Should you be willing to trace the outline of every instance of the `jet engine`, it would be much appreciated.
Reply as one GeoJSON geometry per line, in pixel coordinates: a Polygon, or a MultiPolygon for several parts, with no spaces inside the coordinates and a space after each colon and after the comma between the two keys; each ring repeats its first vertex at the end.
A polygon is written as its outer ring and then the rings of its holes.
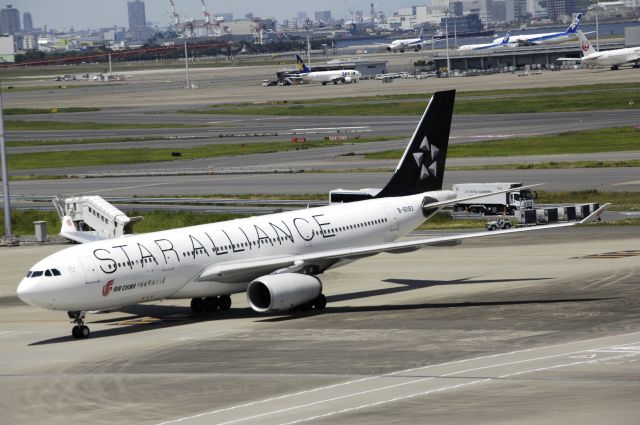
{"type": "Polygon", "coordinates": [[[392,49],[391,47],[387,47],[386,49],[389,53],[390,51],[391,53],[392,49]]]}
{"type": "Polygon", "coordinates": [[[262,313],[268,312],[288,310],[292,309],[308,302],[314,301],[320,297],[322,289],[322,284],[320,280],[313,276],[295,273],[284,273],[262,276],[252,281],[247,288],[247,299],[249,304],[254,311],[262,313]]]}
{"type": "Polygon", "coordinates": [[[344,77],[344,83],[351,83],[353,81],[352,77],[346,76],[348,77],[344,77]]]}
{"type": "Polygon", "coordinates": [[[418,44],[417,46],[416,44],[415,51],[418,51],[422,49],[422,45],[418,44]]]}

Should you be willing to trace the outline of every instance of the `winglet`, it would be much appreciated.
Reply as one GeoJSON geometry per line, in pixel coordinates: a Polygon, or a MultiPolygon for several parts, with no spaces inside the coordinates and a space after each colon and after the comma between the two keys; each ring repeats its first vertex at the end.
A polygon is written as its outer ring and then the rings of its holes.
{"type": "Polygon", "coordinates": [[[589,223],[594,221],[600,218],[600,217],[611,205],[610,203],[606,203],[599,208],[588,216],[579,222],[580,225],[589,223]]]}

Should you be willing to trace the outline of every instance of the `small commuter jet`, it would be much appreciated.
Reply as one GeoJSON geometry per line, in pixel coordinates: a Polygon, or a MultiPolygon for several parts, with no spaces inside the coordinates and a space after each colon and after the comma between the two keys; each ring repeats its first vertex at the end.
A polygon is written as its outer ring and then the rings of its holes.
{"type": "Polygon", "coordinates": [[[583,56],[580,58],[559,58],[558,61],[579,61],[587,65],[610,66],[612,70],[618,70],[620,65],[632,62],[634,68],[640,67],[640,46],[603,51],[596,51],[582,31],[577,30],[580,46],[583,56]]]}
{"type": "Polygon", "coordinates": [[[358,79],[362,78],[362,74],[358,71],[354,69],[331,70],[327,71],[314,71],[307,66],[299,55],[296,55],[298,66],[300,70],[298,74],[302,80],[307,83],[320,83],[323,85],[330,83],[336,84],[341,83],[357,83],[358,79]]]}
{"type": "Polygon", "coordinates": [[[539,45],[560,43],[574,38],[584,13],[579,13],[574,19],[569,27],[565,31],[553,33],[543,33],[520,35],[512,35],[510,38],[510,42],[518,45],[519,46],[534,46],[539,45]]]}
{"type": "Polygon", "coordinates": [[[393,40],[390,44],[386,44],[376,43],[377,45],[385,47],[387,51],[395,53],[399,52],[404,53],[405,50],[412,49],[417,52],[422,49],[425,45],[431,42],[423,39],[423,28],[421,28],[418,38],[404,39],[393,40]]]}
{"type": "MultiPolygon", "coordinates": [[[[383,252],[392,253],[408,252],[431,246],[456,244],[465,239],[571,226],[590,222],[598,218],[609,205],[604,205],[582,221],[506,230],[399,239],[443,208],[463,200],[487,196],[488,193],[457,199],[455,191],[442,190],[455,90],[434,93],[390,181],[370,199],[149,233],[92,242],[66,248],[39,261],[28,272],[17,288],[17,297],[29,304],[53,310],[66,311],[75,324],[71,334],[76,338],[86,338],[91,332],[84,322],[86,311],[117,309],[139,303],[168,299],[190,299],[193,313],[230,309],[231,294],[245,292],[249,306],[259,313],[314,308],[320,310],[327,305],[319,275],[329,268],[383,252]]],[[[488,194],[507,193],[512,188],[488,194]]]]}
{"type": "Polygon", "coordinates": [[[509,47],[515,47],[514,43],[510,43],[510,34],[508,31],[503,38],[496,38],[493,42],[489,43],[481,44],[476,44],[462,45],[458,47],[458,50],[480,50],[500,48],[509,47]]]}

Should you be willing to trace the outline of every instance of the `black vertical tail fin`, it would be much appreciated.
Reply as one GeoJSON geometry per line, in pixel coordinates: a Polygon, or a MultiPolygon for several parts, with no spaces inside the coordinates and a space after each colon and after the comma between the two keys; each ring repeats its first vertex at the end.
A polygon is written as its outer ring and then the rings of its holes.
{"type": "Polygon", "coordinates": [[[434,93],[392,178],[382,190],[377,194],[376,198],[402,196],[406,196],[441,189],[443,180],[455,94],[455,90],[434,93]]]}

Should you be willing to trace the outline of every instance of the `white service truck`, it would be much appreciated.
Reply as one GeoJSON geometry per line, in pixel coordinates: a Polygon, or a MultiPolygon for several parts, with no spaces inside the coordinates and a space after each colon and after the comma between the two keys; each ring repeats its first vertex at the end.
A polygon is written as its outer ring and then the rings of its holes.
{"type": "Polygon", "coordinates": [[[510,189],[514,189],[513,191],[462,201],[454,205],[454,212],[459,212],[482,213],[489,215],[504,214],[511,215],[515,215],[518,211],[532,209],[534,208],[534,193],[529,189],[518,189],[523,183],[464,183],[453,185],[453,191],[456,192],[458,198],[463,198],[488,193],[510,189]]]}

